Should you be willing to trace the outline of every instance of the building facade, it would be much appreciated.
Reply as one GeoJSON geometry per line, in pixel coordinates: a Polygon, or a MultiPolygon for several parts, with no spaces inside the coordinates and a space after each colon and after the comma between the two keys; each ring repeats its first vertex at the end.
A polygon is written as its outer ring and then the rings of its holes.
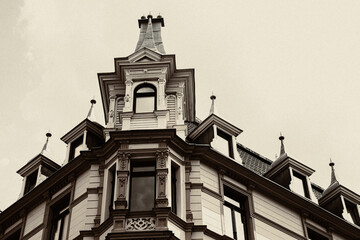
{"type": "MultiPolygon", "coordinates": [[[[161,37],[161,29],[164,25],[163,17],[149,15],[138,20],[140,31],[139,39],[134,53],[126,57],[115,59],[115,71],[111,73],[99,73],[98,77],[105,116],[105,127],[92,120],[91,115],[93,106],[96,102],[92,100],[89,116],[61,138],[68,146],[64,166],[59,166],[46,154],[47,142],[41,152],[17,172],[24,178],[20,199],[0,214],[0,239],[8,240],[27,239],[75,240],[156,239],[206,240],[215,239],[264,240],[292,239],[341,240],[360,239],[360,196],[337,182],[334,170],[334,163],[330,163],[332,175],[329,188],[323,189],[308,179],[315,171],[285,153],[284,137],[280,136],[280,155],[276,161],[272,161],[239,143],[237,139],[242,130],[218,116],[214,109],[215,96],[211,96],[212,104],[209,116],[201,121],[195,117],[195,81],[193,69],[177,69],[174,55],[166,54],[161,37]]],[[[48,141],[52,134],[47,134],[48,141]]]]}

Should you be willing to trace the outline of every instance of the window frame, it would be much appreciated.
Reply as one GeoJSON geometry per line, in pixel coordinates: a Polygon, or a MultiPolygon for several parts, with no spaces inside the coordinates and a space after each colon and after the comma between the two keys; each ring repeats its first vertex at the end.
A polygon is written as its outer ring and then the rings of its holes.
{"type": "Polygon", "coordinates": [[[331,239],[329,235],[324,233],[324,232],[321,231],[316,229],[316,228],[308,226],[306,226],[306,229],[307,239],[314,240],[329,240],[331,239]],[[314,234],[318,236],[310,236],[310,234],[314,234]],[[320,236],[322,239],[317,238],[320,236]],[[312,237],[314,238],[309,238],[312,237]]]}
{"type": "MultiPolygon", "coordinates": [[[[229,186],[224,184],[223,187],[223,208],[226,207],[230,209],[231,211],[231,218],[232,222],[233,236],[230,236],[226,235],[225,228],[224,231],[224,235],[225,235],[232,238],[236,240],[237,240],[236,222],[235,211],[239,213],[240,213],[241,218],[243,227],[244,237],[245,240],[249,240],[252,239],[252,235],[250,236],[251,229],[250,228],[249,212],[250,210],[249,202],[249,198],[248,194],[244,194],[240,191],[229,186]],[[233,201],[239,202],[239,206],[235,206],[234,204],[230,202],[225,199],[225,196],[233,201]]],[[[224,209],[223,210],[224,222],[225,220],[225,213],[224,209]]],[[[225,222],[224,223],[225,226],[225,222]]]]}
{"type": "Polygon", "coordinates": [[[78,155],[76,155],[76,148],[77,148],[83,144],[84,140],[84,134],[81,134],[80,136],[75,139],[75,140],[70,143],[69,159],[68,160],[69,162],[73,160],[75,158],[80,155],[80,151],[78,155]]]}
{"type": "Polygon", "coordinates": [[[232,157],[230,158],[234,158],[234,154],[233,145],[232,136],[224,131],[220,129],[217,126],[216,131],[216,135],[226,141],[227,141],[228,145],[228,149],[227,156],[232,157]]]}
{"type": "Polygon", "coordinates": [[[302,183],[303,190],[304,192],[304,196],[301,194],[293,190],[293,192],[297,193],[297,194],[306,198],[311,199],[310,194],[309,188],[307,182],[306,176],[292,169],[292,176],[297,179],[301,181],[302,183]]]}
{"type": "MultiPolygon", "coordinates": [[[[62,216],[61,220],[62,219],[67,216],[68,216],[68,220],[66,222],[67,226],[65,227],[66,231],[62,233],[63,238],[67,239],[69,233],[69,229],[71,218],[71,199],[72,197],[71,190],[67,190],[59,196],[52,200],[50,204],[47,206],[47,210],[45,212],[45,218],[44,223],[45,221],[47,222],[47,226],[45,230],[44,231],[43,239],[46,239],[53,240],[54,234],[54,224],[56,219],[59,219],[59,216],[62,216]],[[63,203],[68,203],[66,204],[63,203]]],[[[63,222],[61,226],[65,226],[63,222]]],[[[64,230],[64,228],[61,229],[64,230]]]]}
{"type": "Polygon", "coordinates": [[[138,160],[134,160],[136,161],[131,161],[130,166],[129,190],[129,208],[128,208],[130,212],[134,212],[151,211],[155,208],[156,198],[156,161],[154,160],[142,160],[144,161],[138,160]],[[146,210],[132,210],[133,180],[134,176],[135,178],[140,177],[153,177],[154,181],[153,192],[153,205],[152,209],[146,210]],[[134,167],[151,167],[149,166],[153,167],[153,171],[134,172],[134,167]]]}
{"type": "Polygon", "coordinates": [[[354,203],[345,198],[344,199],[345,207],[347,212],[352,220],[352,223],[355,225],[360,226],[360,214],[357,209],[357,205],[354,203]]]}
{"type": "Polygon", "coordinates": [[[24,194],[22,195],[26,195],[29,192],[36,187],[38,177],[39,173],[39,168],[37,168],[30,174],[26,176],[26,180],[24,188],[24,194]]]}
{"type": "Polygon", "coordinates": [[[154,97],[154,102],[153,111],[150,112],[153,112],[157,110],[157,90],[155,86],[151,84],[147,83],[143,83],[139,85],[134,89],[133,108],[133,112],[136,113],[149,113],[147,112],[137,112],[137,108],[136,103],[138,98],[153,97],[154,97]],[[146,87],[150,88],[154,90],[154,92],[144,93],[138,93],[139,90],[146,87]]]}

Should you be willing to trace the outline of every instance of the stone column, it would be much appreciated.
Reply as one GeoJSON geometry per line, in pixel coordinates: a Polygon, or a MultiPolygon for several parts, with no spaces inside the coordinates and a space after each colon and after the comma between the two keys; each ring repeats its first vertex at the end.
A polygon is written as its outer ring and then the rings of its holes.
{"type": "Polygon", "coordinates": [[[120,151],[119,150],[117,154],[118,160],[118,168],[117,172],[118,186],[118,195],[117,199],[115,203],[115,209],[126,209],[128,205],[127,202],[127,188],[129,180],[129,173],[130,169],[129,168],[130,158],[130,154],[125,152],[120,151]]]}
{"type": "Polygon", "coordinates": [[[126,152],[123,152],[119,150],[117,154],[118,162],[117,176],[118,184],[118,196],[115,202],[115,210],[113,213],[113,228],[112,232],[124,232],[126,224],[126,215],[128,211],[127,206],[128,206],[127,201],[127,189],[129,178],[129,172],[130,154],[126,152]]]}
{"type": "Polygon", "coordinates": [[[168,150],[164,151],[157,151],[156,156],[157,154],[156,168],[157,188],[156,207],[159,208],[164,207],[168,207],[167,188],[167,184],[168,170],[167,166],[168,156],[168,150]]]}
{"type": "Polygon", "coordinates": [[[159,78],[158,81],[158,101],[157,110],[166,110],[165,95],[165,89],[166,79],[164,78],[159,78]]]}

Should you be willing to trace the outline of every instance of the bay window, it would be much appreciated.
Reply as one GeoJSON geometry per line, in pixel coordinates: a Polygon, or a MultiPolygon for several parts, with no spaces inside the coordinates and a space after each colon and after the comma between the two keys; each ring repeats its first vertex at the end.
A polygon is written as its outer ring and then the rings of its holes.
{"type": "Polygon", "coordinates": [[[155,198],[155,161],[146,161],[142,162],[134,161],[131,163],[130,182],[130,211],[150,211],[154,208],[155,198]]]}

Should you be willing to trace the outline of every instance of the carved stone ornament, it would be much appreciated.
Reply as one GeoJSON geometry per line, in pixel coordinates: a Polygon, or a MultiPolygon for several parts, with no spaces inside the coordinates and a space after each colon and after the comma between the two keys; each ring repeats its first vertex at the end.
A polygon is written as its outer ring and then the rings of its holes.
{"type": "Polygon", "coordinates": [[[132,218],[126,219],[126,223],[125,230],[128,231],[142,231],[151,230],[155,230],[155,218],[149,217],[145,218],[132,218]]]}
{"type": "Polygon", "coordinates": [[[119,193],[119,197],[120,199],[124,199],[126,196],[125,189],[127,181],[127,177],[120,177],[119,180],[119,189],[120,189],[119,193]]]}
{"type": "Polygon", "coordinates": [[[129,102],[130,101],[130,97],[129,94],[125,94],[127,95],[124,97],[125,102],[129,102]]]}
{"type": "Polygon", "coordinates": [[[166,168],[166,164],[168,156],[168,150],[164,151],[157,151],[157,162],[158,168],[166,168]]]}
{"type": "Polygon", "coordinates": [[[117,154],[119,161],[119,166],[120,170],[127,170],[128,168],[128,163],[130,156],[130,154],[125,152],[120,151],[119,150],[117,154]]]}
{"type": "Polygon", "coordinates": [[[159,176],[159,192],[158,197],[163,198],[161,197],[166,197],[166,192],[165,194],[166,186],[167,174],[162,174],[160,175],[159,176]]]}

